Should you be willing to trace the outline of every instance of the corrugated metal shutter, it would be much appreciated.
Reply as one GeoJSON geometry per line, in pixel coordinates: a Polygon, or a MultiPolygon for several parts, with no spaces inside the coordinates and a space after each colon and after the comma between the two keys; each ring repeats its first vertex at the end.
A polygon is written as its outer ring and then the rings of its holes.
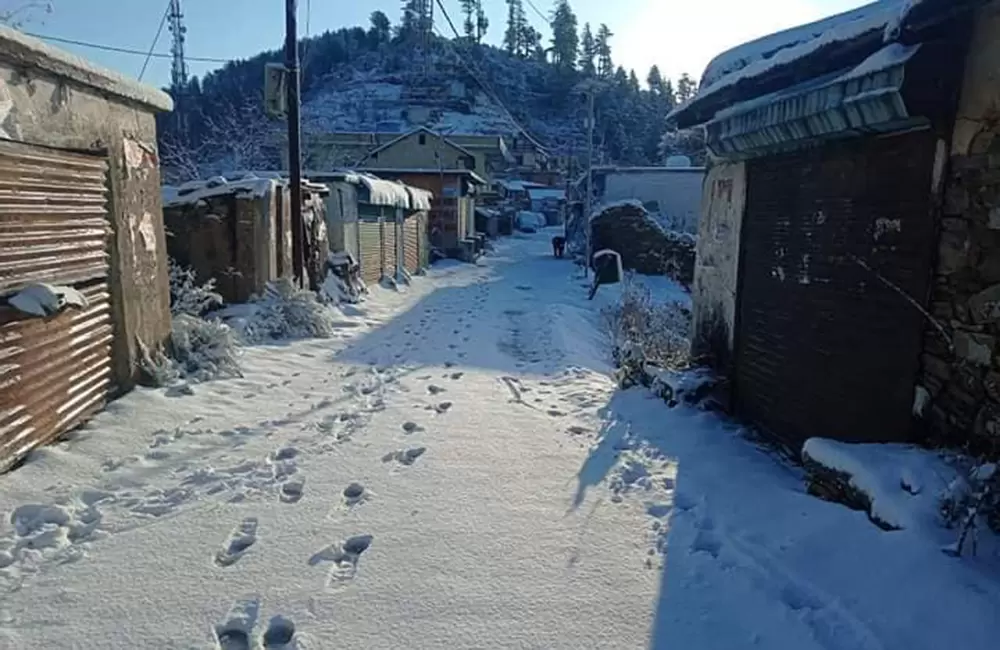
{"type": "Polygon", "coordinates": [[[921,303],[927,295],[934,235],[930,195],[935,140],[929,131],[891,137],[873,137],[824,145],[820,148],[749,161],[747,204],[743,227],[737,321],[735,402],[739,413],[796,449],[810,435],[851,441],[898,440],[909,436],[914,386],[924,327],[921,313],[855,261],[859,259],[921,303]]]}
{"type": "Polygon", "coordinates": [[[365,283],[372,284],[379,282],[382,276],[382,248],[381,223],[377,220],[358,221],[359,234],[361,275],[365,283]]]}
{"type": "Polygon", "coordinates": [[[396,235],[396,225],[394,219],[390,218],[383,221],[383,272],[385,277],[395,277],[397,264],[396,235]]]}
{"type": "Polygon", "coordinates": [[[419,217],[419,256],[421,269],[429,266],[430,262],[430,255],[429,220],[430,218],[428,213],[421,213],[419,217]]]}
{"type": "Polygon", "coordinates": [[[411,273],[416,273],[420,267],[420,240],[419,236],[420,230],[420,214],[416,214],[411,216],[404,221],[404,263],[407,271],[411,273]]]}
{"type": "Polygon", "coordinates": [[[33,448],[53,440],[101,409],[106,401],[111,375],[111,337],[108,241],[110,230],[106,210],[106,167],[103,158],[0,141],[0,469],[7,467],[33,448]],[[6,304],[6,299],[25,286],[38,281],[80,289],[90,303],[84,310],[69,308],[50,318],[30,317],[6,304]]]}

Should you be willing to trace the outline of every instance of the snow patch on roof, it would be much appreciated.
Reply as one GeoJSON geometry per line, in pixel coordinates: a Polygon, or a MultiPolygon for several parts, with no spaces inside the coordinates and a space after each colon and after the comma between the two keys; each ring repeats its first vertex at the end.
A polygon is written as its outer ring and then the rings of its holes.
{"type": "Polygon", "coordinates": [[[163,207],[173,207],[192,204],[204,199],[231,194],[238,194],[254,198],[265,197],[275,184],[274,179],[262,179],[255,176],[238,180],[230,181],[223,177],[218,176],[207,180],[201,180],[189,181],[177,187],[166,186],[162,188],[163,207]]]}
{"type": "Polygon", "coordinates": [[[544,187],[528,187],[527,192],[530,198],[533,199],[543,200],[548,198],[561,199],[565,199],[566,195],[565,190],[560,188],[544,187]]]}
{"type": "Polygon", "coordinates": [[[756,40],[722,54],[710,63],[703,77],[701,87],[695,96],[673,110],[671,116],[682,112],[694,103],[745,80],[754,79],[780,66],[789,64],[814,53],[831,44],[853,40],[869,32],[883,30],[890,21],[897,19],[900,4],[906,0],[883,0],[855,10],[756,40]]]}

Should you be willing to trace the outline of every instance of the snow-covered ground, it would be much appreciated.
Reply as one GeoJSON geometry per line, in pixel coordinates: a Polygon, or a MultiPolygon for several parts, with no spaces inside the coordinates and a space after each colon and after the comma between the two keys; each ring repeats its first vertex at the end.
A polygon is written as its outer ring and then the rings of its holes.
{"type": "MultiPolygon", "coordinates": [[[[507,239],[479,265],[441,264],[402,293],[377,290],[370,302],[346,312],[339,339],[301,341],[247,349],[244,377],[196,385],[192,395],[142,389],[115,403],[69,441],[36,453],[26,465],[0,479],[0,648],[637,648],[918,649],[995,647],[1000,635],[1000,574],[994,558],[948,558],[924,530],[880,531],[862,514],[805,495],[801,474],[748,442],[739,427],[705,412],[667,406],[640,389],[619,392],[610,378],[607,347],[597,329],[597,308],[615,295],[604,287],[591,303],[573,265],[550,257],[549,232],[507,239]]],[[[678,289],[659,285],[657,293],[685,301],[678,289]]]]}

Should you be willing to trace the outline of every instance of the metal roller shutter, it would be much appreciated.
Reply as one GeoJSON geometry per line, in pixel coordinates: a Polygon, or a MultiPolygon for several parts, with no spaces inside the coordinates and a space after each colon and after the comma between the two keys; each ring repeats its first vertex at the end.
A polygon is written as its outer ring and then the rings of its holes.
{"type": "Polygon", "coordinates": [[[107,245],[110,232],[106,209],[106,167],[103,158],[0,141],[0,469],[8,467],[33,448],[53,440],[103,408],[110,384],[112,327],[110,315],[109,260],[107,245]],[[50,318],[28,316],[8,305],[6,300],[20,289],[35,282],[75,287],[89,300],[85,309],[68,308],[50,318]]]}
{"type": "Polygon", "coordinates": [[[876,272],[922,303],[926,299],[933,246],[931,187],[935,140],[927,131],[891,137],[872,137],[829,144],[817,148],[748,162],[748,189],[742,241],[736,339],[735,404],[738,412],[796,450],[809,435],[853,441],[905,439],[909,434],[914,385],[924,329],[922,314],[876,276],[876,272]]]}
{"type": "Polygon", "coordinates": [[[360,249],[360,262],[362,279],[369,284],[378,283],[382,276],[382,249],[381,222],[373,220],[369,221],[358,221],[358,226],[360,249]]]}
{"type": "Polygon", "coordinates": [[[407,272],[416,273],[420,267],[419,234],[420,214],[408,217],[404,223],[404,261],[407,272]]]}
{"type": "Polygon", "coordinates": [[[396,232],[396,224],[394,220],[385,220],[383,223],[383,240],[382,244],[383,258],[383,272],[385,277],[395,277],[396,273],[397,259],[397,254],[396,245],[397,241],[396,232]]]}

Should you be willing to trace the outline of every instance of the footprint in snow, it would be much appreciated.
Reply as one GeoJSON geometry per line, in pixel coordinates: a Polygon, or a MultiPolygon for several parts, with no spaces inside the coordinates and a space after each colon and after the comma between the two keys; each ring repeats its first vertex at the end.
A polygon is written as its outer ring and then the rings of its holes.
{"type": "Polygon", "coordinates": [[[256,541],[257,535],[258,520],[254,517],[248,517],[241,522],[231,533],[224,545],[217,553],[215,559],[216,564],[221,567],[227,567],[239,560],[256,541]]]}
{"type": "Polygon", "coordinates": [[[365,488],[361,483],[353,482],[346,486],[342,492],[345,505],[351,507],[367,499],[368,493],[365,488]]]}
{"type": "Polygon", "coordinates": [[[413,421],[407,421],[402,424],[401,428],[405,433],[410,434],[425,430],[413,421]]]}
{"type": "Polygon", "coordinates": [[[268,626],[261,639],[264,650],[291,650],[295,632],[295,626],[292,620],[280,615],[275,615],[270,620],[268,626]]]}
{"type": "Polygon", "coordinates": [[[459,380],[464,376],[464,372],[455,372],[450,375],[450,379],[455,380],[459,380]]]}
{"type": "Polygon", "coordinates": [[[297,503],[303,497],[305,480],[304,476],[286,481],[282,484],[279,497],[282,502],[289,503],[297,503]]]}
{"type": "Polygon", "coordinates": [[[408,466],[413,465],[416,460],[426,452],[426,447],[416,447],[390,452],[382,457],[382,463],[388,463],[394,461],[402,465],[408,466]]]}
{"type": "Polygon", "coordinates": [[[308,564],[314,566],[324,563],[332,563],[333,565],[327,577],[326,588],[333,588],[354,579],[357,574],[359,561],[362,554],[370,547],[373,536],[365,534],[350,537],[338,543],[326,547],[317,552],[309,559],[308,564]]]}
{"type": "Polygon", "coordinates": [[[223,623],[215,626],[215,632],[218,650],[252,650],[251,636],[259,611],[259,601],[255,599],[237,600],[231,607],[223,623]]]}
{"type": "Polygon", "coordinates": [[[449,401],[443,401],[434,407],[434,409],[438,414],[442,414],[449,410],[453,405],[453,403],[449,401]]]}
{"type": "Polygon", "coordinates": [[[447,391],[445,388],[432,384],[427,387],[428,394],[437,395],[442,393],[447,391]]]}

